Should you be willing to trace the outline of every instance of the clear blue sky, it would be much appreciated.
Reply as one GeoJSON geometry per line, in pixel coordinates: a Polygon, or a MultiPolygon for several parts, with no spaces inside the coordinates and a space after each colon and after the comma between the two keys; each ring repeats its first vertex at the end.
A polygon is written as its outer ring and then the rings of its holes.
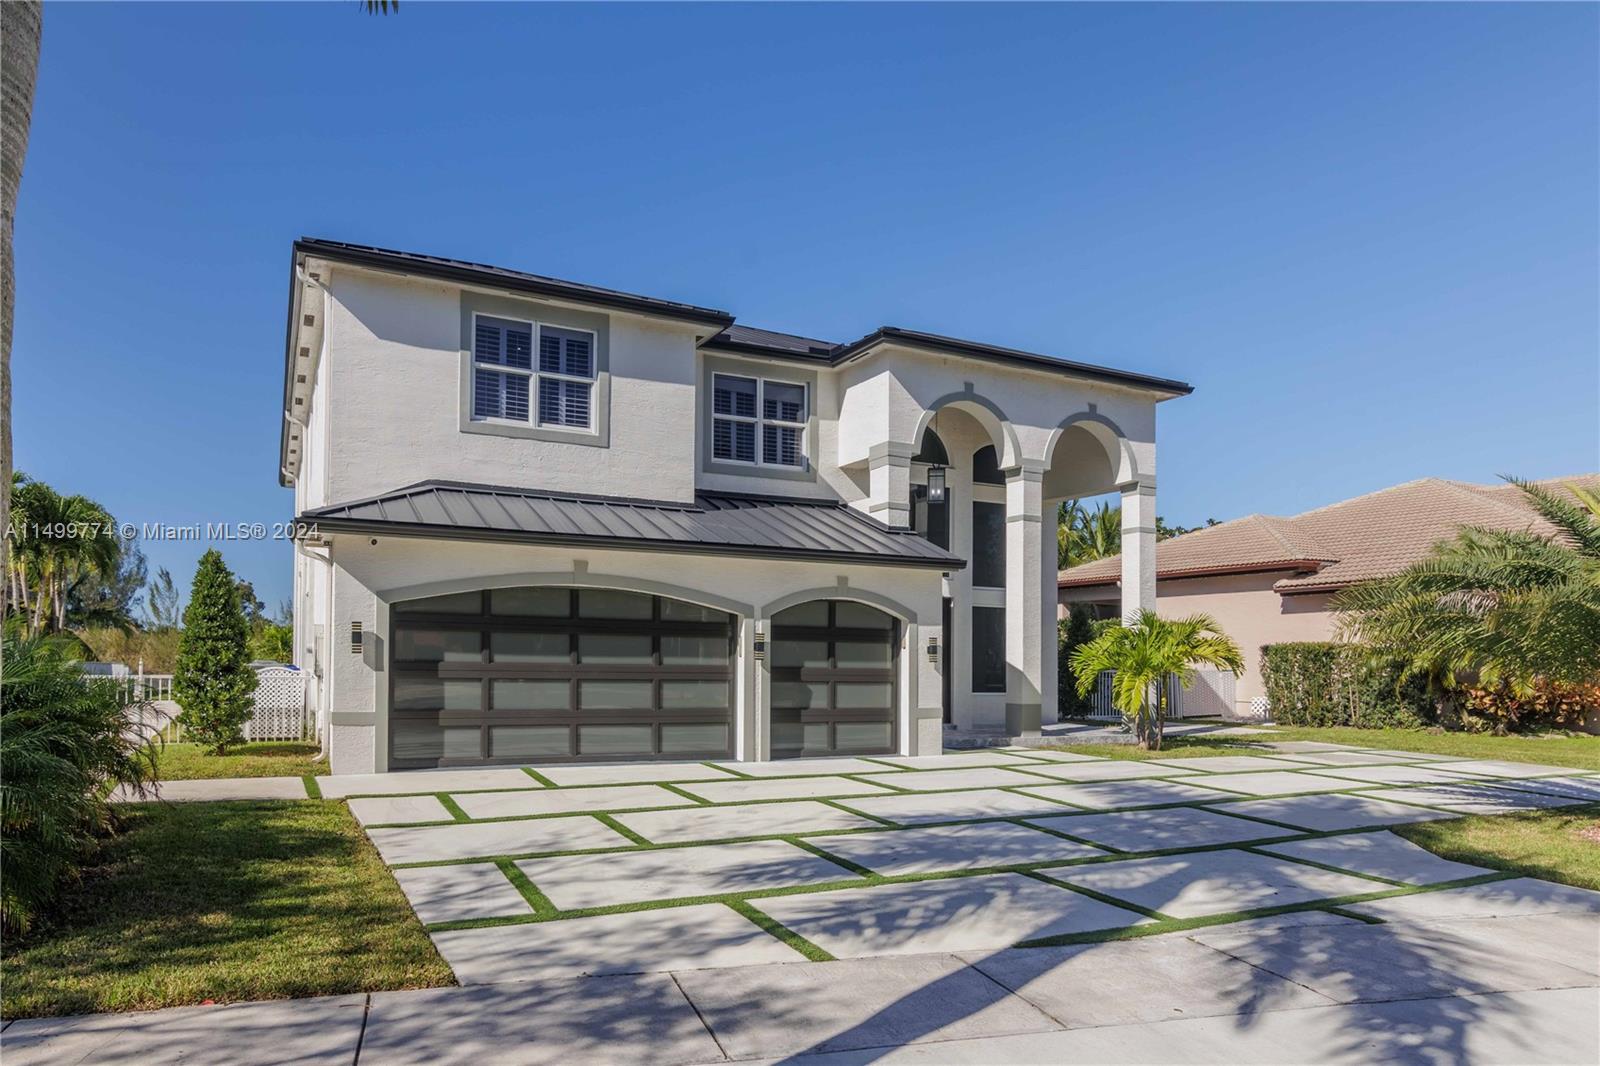
{"type": "MultiPolygon", "coordinates": [[[[747,323],[847,340],[887,322],[1191,380],[1196,394],[1160,408],[1160,511],[1171,522],[1297,511],[1421,475],[1488,481],[1501,471],[1543,477],[1600,467],[1600,7],[1572,5],[880,6],[403,6],[398,16],[366,18],[352,1],[318,5],[48,5],[32,139],[16,232],[15,436],[19,468],[102,501],[120,520],[173,522],[287,519],[293,501],[275,481],[289,242],[301,233],[463,257],[729,309],[747,323]]],[[[225,545],[225,556],[273,604],[290,590],[288,546],[225,545]]],[[[150,545],[147,554],[188,584],[200,544],[150,545]]]]}

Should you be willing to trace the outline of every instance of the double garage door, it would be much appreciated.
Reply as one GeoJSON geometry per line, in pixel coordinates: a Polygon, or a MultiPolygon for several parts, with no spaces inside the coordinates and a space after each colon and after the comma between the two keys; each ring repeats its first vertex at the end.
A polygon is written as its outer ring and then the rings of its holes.
{"type": "Polygon", "coordinates": [[[389,764],[394,769],[453,765],[581,760],[722,758],[732,755],[734,620],[730,614],[668,598],[613,590],[536,587],[495,589],[397,603],[393,608],[389,764]]]}
{"type": "MultiPolygon", "coordinates": [[[[389,767],[396,769],[493,763],[725,758],[733,754],[735,616],[675,599],[616,590],[535,587],[476,591],[397,603],[392,609],[389,735],[389,767]]],[[[792,607],[772,618],[770,661],[772,757],[888,753],[895,748],[897,620],[858,602],[818,600],[792,607]]]]}

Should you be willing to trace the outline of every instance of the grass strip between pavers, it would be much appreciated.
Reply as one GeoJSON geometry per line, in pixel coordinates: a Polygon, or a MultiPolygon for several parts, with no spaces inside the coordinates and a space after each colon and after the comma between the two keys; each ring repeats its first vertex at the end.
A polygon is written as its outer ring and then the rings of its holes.
{"type": "Polygon", "coordinates": [[[512,860],[497,860],[496,865],[530,905],[536,915],[554,916],[558,910],[549,899],[512,860]]]}
{"type": "Polygon", "coordinates": [[[448,793],[441,792],[434,795],[440,803],[451,815],[457,823],[467,822],[471,821],[470,817],[448,793]]]}
{"type": "Polygon", "coordinates": [[[809,961],[818,962],[837,961],[832,954],[741,899],[726,902],[727,906],[759,927],[773,937],[782,941],[809,961]]]}
{"type": "Polygon", "coordinates": [[[530,777],[544,786],[550,788],[556,788],[560,787],[554,782],[539,771],[530,767],[522,767],[523,771],[530,777]]]}
{"type": "Polygon", "coordinates": [[[321,800],[323,797],[320,785],[316,779],[316,775],[307,773],[309,774],[302,775],[302,781],[307,792],[308,798],[321,800]]]}

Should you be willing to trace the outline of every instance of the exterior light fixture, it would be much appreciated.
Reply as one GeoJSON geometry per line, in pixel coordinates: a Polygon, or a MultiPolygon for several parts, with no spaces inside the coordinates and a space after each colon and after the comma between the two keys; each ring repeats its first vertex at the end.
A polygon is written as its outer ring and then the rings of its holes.
{"type": "Polygon", "coordinates": [[[765,633],[758,629],[755,634],[754,638],[753,653],[756,661],[762,661],[766,659],[767,645],[765,633]]]}
{"type": "Polygon", "coordinates": [[[361,621],[352,621],[350,630],[351,654],[360,655],[363,649],[363,627],[361,621]]]}
{"type": "Polygon", "coordinates": [[[927,657],[929,662],[937,665],[940,661],[939,637],[937,633],[928,635],[926,650],[927,657]]]}
{"type": "Polygon", "coordinates": [[[927,484],[928,494],[927,498],[930,503],[944,503],[946,499],[946,467],[935,465],[929,467],[927,484]]]}

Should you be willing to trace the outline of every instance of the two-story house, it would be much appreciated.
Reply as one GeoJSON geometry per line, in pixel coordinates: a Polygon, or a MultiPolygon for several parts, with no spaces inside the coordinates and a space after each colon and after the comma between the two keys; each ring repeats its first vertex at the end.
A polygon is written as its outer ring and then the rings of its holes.
{"type": "Polygon", "coordinates": [[[1056,503],[1116,489],[1124,500],[1123,607],[1154,603],[1155,404],[1191,391],[1180,382],[892,327],[840,344],[741,326],[726,312],[449,259],[306,238],[294,244],[286,349],[281,481],[295,490],[295,649],[337,773],[450,765],[634,759],[774,759],[797,755],[940,752],[943,725],[1027,733],[1055,711],[1056,503]]]}

